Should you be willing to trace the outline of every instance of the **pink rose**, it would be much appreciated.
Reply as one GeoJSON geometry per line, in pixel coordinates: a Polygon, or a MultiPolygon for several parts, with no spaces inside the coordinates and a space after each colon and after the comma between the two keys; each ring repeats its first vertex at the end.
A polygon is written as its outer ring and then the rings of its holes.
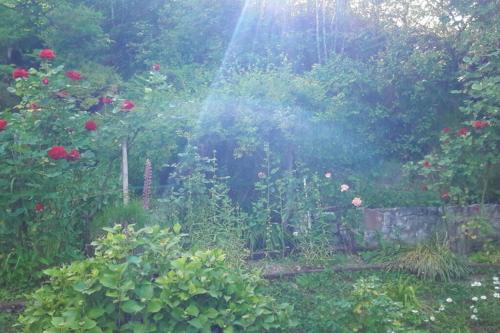
{"type": "Polygon", "coordinates": [[[361,198],[357,197],[356,197],[352,200],[352,204],[356,207],[360,207],[362,204],[362,202],[361,198]]]}

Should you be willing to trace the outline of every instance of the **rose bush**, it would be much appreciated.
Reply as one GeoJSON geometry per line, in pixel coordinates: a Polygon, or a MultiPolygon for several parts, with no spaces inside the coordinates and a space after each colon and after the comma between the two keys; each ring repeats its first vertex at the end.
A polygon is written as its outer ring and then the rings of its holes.
{"type": "Polygon", "coordinates": [[[416,170],[430,188],[440,195],[441,199],[444,203],[451,202],[461,204],[490,202],[496,196],[494,191],[498,184],[497,178],[500,159],[498,152],[499,133],[498,120],[499,113],[498,102],[500,96],[498,88],[498,72],[500,68],[500,57],[496,49],[496,45],[493,41],[498,39],[495,32],[489,31],[483,35],[481,31],[485,31],[480,22],[475,22],[478,26],[470,30],[468,37],[471,44],[463,60],[460,81],[462,89],[454,91],[455,94],[461,94],[466,97],[461,108],[462,121],[456,128],[448,127],[443,128],[440,140],[440,147],[426,157],[422,167],[410,164],[410,169],[416,170]]]}
{"type": "MultiPolygon", "coordinates": [[[[39,68],[15,69],[12,74],[14,81],[9,91],[17,96],[19,102],[14,107],[0,112],[0,158],[4,166],[0,169],[0,262],[4,268],[0,273],[0,283],[22,282],[40,277],[38,268],[81,256],[85,247],[90,241],[88,227],[94,216],[105,207],[119,201],[122,195],[119,185],[121,149],[120,145],[125,139],[129,152],[131,187],[136,178],[142,177],[142,165],[148,155],[156,166],[168,159],[174,147],[170,146],[161,153],[163,157],[160,161],[155,146],[150,146],[151,142],[173,142],[178,123],[168,119],[164,109],[169,88],[165,83],[165,76],[158,71],[150,72],[148,76],[139,78],[140,84],[123,89],[130,98],[121,98],[107,73],[84,66],[81,71],[73,70],[65,71],[63,66],[54,67],[50,61],[55,58],[55,51],[42,50],[39,55],[42,61],[39,68]],[[134,149],[137,143],[150,149],[134,149]]],[[[142,178],[137,184],[142,186],[142,178]]]]}
{"type": "MultiPolygon", "coordinates": [[[[39,69],[15,69],[12,74],[14,81],[9,91],[18,96],[18,104],[11,109],[0,111],[0,157],[2,164],[0,171],[0,247],[0,263],[3,268],[0,274],[0,283],[21,283],[41,276],[31,272],[48,265],[80,256],[85,243],[90,242],[86,237],[86,226],[94,214],[104,206],[113,202],[119,198],[118,179],[115,183],[111,179],[119,176],[119,150],[116,139],[122,129],[116,122],[108,120],[114,116],[111,110],[102,109],[92,116],[107,124],[105,133],[96,132],[97,124],[88,121],[89,108],[98,104],[98,98],[94,97],[103,87],[90,85],[96,83],[96,76],[89,75],[89,83],[76,71],[67,72],[75,83],[69,86],[62,67],[52,67],[49,62],[43,61],[39,69]]],[[[52,60],[55,56],[55,51],[44,49],[39,55],[42,60],[52,60]]]]}

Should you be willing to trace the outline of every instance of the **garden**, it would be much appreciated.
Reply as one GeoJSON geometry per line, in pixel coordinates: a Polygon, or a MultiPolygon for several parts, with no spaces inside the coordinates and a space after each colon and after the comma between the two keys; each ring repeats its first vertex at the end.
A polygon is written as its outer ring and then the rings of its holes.
{"type": "Polygon", "coordinates": [[[185,0],[181,1],[0,0],[0,165],[0,333],[233,332],[500,333],[500,175],[499,134],[500,80],[499,23],[500,3],[496,0],[185,0]]]}

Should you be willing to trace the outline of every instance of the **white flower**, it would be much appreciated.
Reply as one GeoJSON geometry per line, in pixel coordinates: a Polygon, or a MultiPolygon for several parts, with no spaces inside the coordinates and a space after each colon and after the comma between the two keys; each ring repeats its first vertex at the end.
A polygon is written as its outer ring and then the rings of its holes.
{"type": "Polygon", "coordinates": [[[481,286],[481,282],[477,281],[475,281],[472,283],[471,284],[472,287],[481,286]]]}
{"type": "Polygon", "coordinates": [[[484,295],[483,295],[479,297],[483,300],[486,300],[488,298],[484,295]]]}
{"type": "Polygon", "coordinates": [[[476,306],[472,305],[471,304],[470,309],[474,309],[475,307],[476,306]]]}
{"type": "Polygon", "coordinates": [[[299,233],[297,232],[299,231],[294,231],[293,234],[294,237],[297,237],[299,233]]]}
{"type": "Polygon", "coordinates": [[[452,303],[453,302],[452,298],[447,298],[446,301],[448,303],[452,303]]]}
{"type": "Polygon", "coordinates": [[[440,311],[444,311],[445,310],[445,306],[444,305],[440,305],[439,310],[440,311]]]}
{"type": "Polygon", "coordinates": [[[493,283],[495,285],[499,285],[500,283],[500,281],[496,280],[494,280],[493,283]]]}
{"type": "Polygon", "coordinates": [[[332,173],[328,171],[326,172],[325,172],[324,176],[327,178],[331,178],[332,177],[332,173]]]}
{"type": "Polygon", "coordinates": [[[411,312],[416,314],[417,312],[418,314],[418,310],[413,310],[415,309],[411,310],[411,312]]]}
{"type": "Polygon", "coordinates": [[[478,297],[472,297],[472,301],[475,301],[473,302],[478,301],[478,297]]]}
{"type": "Polygon", "coordinates": [[[430,316],[429,320],[430,318],[430,321],[435,321],[435,317],[434,316],[430,316]]]}
{"type": "Polygon", "coordinates": [[[500,287],[496,286],[495,287],[494,286],[495,290],[499,290],[500,288],[500,287]]]}
{"type": "Polygon", "coordinates": [[[341,192],[345,192],[349,190],[349,186],[346,184],[342,184],[340,187],[341,192]]]}
{"type": "Polygon", "coordinates": [[[425,319],[424,322],[428,323],[430,321],[427,319],[425,319]]]}
{"type": "Polygon", "coordinates": [[[496,276],[495,275],[492,279],[495,281],[498,281],[500,279],[496,276]]]}
{"type": "Polygon", "coordinates": [[[500,298],[500,293],[495,293],[493,294],[494,298],[500,298]]]}
{"type": "Polygon", "coordinates": [[[478,317],[475,315],[471,315],[470,319],[471,318],[473,320],[478,320],[478,317]]]}
{"type": "Polygon", "coordinates": [[[475,307],[472,312],[475,313],[479,312],[478,311],[477,307],[476,309],[475,307]]]}

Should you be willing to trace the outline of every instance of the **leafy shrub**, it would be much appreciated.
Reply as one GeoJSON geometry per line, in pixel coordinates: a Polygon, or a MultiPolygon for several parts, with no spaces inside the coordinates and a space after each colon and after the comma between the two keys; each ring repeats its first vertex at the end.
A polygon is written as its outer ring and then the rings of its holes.
{"type": "Polygon", "coordinates": [[[373,276],[368,278],[361,278],[357,280],[349,297],[344,301],[337,304],[340,311],[339,316],[339,320],[348,331],[361,332],[374,332],[405,331],[411,327],[420,323],[419,317],[411,312],[412,307],[404,307],[402,303],[396,301],[391,298],[377,277],[373,276]]]}
{"type": "Polygon", "coordinates": [[[468,268],[464,261],[458,257],[450,250],[447,239],[440,239],[437,236],[430,241],[419,244],[413,247],[402,248],[400,252],[394,256],[392,260],[388,262],[387,266],[389,270],[398,270],[411,272],[422,278],[434,280],[438,279],[447,281],[452,279],[464,277],[468,272],[468,268]]]}
{"type": "Polygon", "coordinates": [[[386,284],[385,288],[389,297],[394,300],[402,304],[406,307],[414,308],[418,308],[421,306],[417,296],[416,290],[417,288],[410,280],[409,278],[400,277],[399,279],[386,284]]]}
{"type": "Polygon", "coordinates": [[[481,251],[476,252],[469,255],[468,257],[471,261],[481,263],[486,263],[495,264],[500,263],[500,241],[486,241],[483,245],[481,251]]]}
{"type": "Polygon", "coordinates": [[[75,262],[70,265],[47,270],[50,282],[39,289],[31,296],[29,304],[19,320],[24,332],[204,332],[262,332],[276,328],[287,327],[287,312],[291,309],[287,304],[276,305],[273,299],[260,293],[259,288],[260,281],[257,276],[228,269],[222,252],[217,250],[183,254],[180,245],[179,226],[174,227],[174,232],[156,226],[144,228],[137,231],[131,226],[124,228],[120,225],[108,229],[105,237],[93,243],[96,247],[95,257],[75,262]]]}

